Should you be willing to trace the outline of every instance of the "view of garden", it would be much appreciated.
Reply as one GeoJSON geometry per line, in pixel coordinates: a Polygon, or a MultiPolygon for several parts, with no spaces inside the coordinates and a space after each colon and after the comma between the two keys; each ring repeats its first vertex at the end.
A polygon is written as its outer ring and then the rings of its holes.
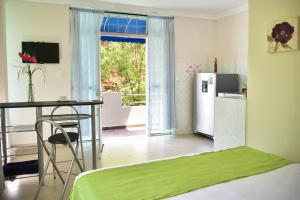
{"type": "Polygon", "coordinates": [[[144,44],[121,42],[101,41],[101,70],[102,92],[121,92],[123,95],[122,102],[123,100],[123,105],[132,106],[145,105],[146,101],[146,61],[145,54],[146,48],[144,44]]]}

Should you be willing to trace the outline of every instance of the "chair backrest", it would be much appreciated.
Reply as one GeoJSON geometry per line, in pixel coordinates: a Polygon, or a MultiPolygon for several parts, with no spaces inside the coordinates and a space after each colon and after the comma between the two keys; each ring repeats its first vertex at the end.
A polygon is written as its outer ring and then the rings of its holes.
{"type": "MultiPolygon", "coordinates": [[[[50,119],[51,121],[55,121],[54,119],[55,115],[55,111],[56,113],[59,109],[64,108],[70,108],[72,113],[73,112],[74,112],[76,117],[74,120],[71,121],[73,121],[76,120],[79,128],[80,128],[80,118],[78,110],[73,106],[65,105],[61,106],[58,106],[53,109],[50,114],[50,119]]],[[[51,125],[51,135],[55,134],[58,129],[54,129],[53,125],[51,125]]],[[[67,115],[69,114],[64,114],[67,115]]]]}
{"type": "Polygon", "coordinates": [[[66,132],[60,125],[53,121],[46,119],[42,119],[38,120],[35,124],[35,130],[38,136],[38,138],[43,144],[44,140],[43,142],[43,137],[41,131],[41,130],[43,126],[43,124],[50,124],[51,126],[52,127],[61,131],[61,132],[64,136],[69,146],[72,146],[72,144],[67,133],[66,132]]]}
{"type": "Polygon", "coordinates": [[[68,106],[64,105],[62,106],[58,106],[53,109],[50,114],[50,118],[52,121],[55,114],[55,112],[61,108],[65,108],[66,107],[71,109],[71,113],[72,111],[76,114],[78,123],[80,122],[79,113],[77,109],[73,106],[68,106]]]}
{"type": "Polygon", "coordinates": [[[67,133],[66,132],[60,125],[53,121],[46,119],[39,119],[35,124],[35,130],[37,134],[39,140],[44,149],[47,153],[49,156],[50,154],[50,153],[47,148],[44,141],[43,140],[42,131],[43,124],[49,124],[56,129],[60,130],[61,132],[64,136],[71,151],[74,156],[75,160],[77,163],[81,171],[83,171],[83,169],[76,155],[76,153],[72,145],[72,143],[67,133]]]}

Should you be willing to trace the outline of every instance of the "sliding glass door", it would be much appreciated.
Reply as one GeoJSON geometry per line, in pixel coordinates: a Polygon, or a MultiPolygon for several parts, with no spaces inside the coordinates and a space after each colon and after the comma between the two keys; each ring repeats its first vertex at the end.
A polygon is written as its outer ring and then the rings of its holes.
{"type": "MultiPolygon", "coordinates": [[[[149,135],[158,135],[173,134],[175,127],[175,92],[174,35],[174,22],[173,18],[157,17],[147,17],[147,72],[147,123],[147,128],[149,135]]],[[[104,13],[88,10],[72,8],[70,17],[71,21],[71,45],[72,55],[71,59],[72,91],[72,99],[77,100],[89,100],[98,99],[100,95],[100,83],[101,79],[100,64],[101,61],[99,49],[100,29],[104,13]]],[[[89,138],[90,126],[88,122],[83,122],[82,127],[84,137],[89,138]]],[[[130,20],[125,27],[125,31],[131,30],[130,20]]],[[[99,111],[98,130],[101,131],[100,122],[100,113],[99,111]]],[[[137,27],[144,30],[145,26],[140,27],[136,25],[136,31],[137,27]]],[[[80,112],[86,113],[88,110],[80,110],[80,112]]],[[[136,20],[136,23],[141,22],[142,24],[143,20],[136,20]]],[[[118,23],[120,23],[120,19],[117,19],[118,23]]],[[[103,29],[110,27],[104,26],[103,29]]],[[[116,30],[120,31],[120,27],[116,30]]]]}

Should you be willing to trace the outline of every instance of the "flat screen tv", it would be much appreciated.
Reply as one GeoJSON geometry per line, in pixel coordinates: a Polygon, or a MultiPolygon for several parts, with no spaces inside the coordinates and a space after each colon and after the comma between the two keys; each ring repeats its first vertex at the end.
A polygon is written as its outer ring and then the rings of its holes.
{"type": "MultiPolygon", "coordinates": [[[[22,52],[25,53],[25,52],[31,55],[32,56],[36,56],[38,64],[39,63],[59,63],[59,45],[58,43],[54,43],[36,42],[22,42],[22,52]]],[[[27,62],[23,60],[23,64],[27,62]]]]}

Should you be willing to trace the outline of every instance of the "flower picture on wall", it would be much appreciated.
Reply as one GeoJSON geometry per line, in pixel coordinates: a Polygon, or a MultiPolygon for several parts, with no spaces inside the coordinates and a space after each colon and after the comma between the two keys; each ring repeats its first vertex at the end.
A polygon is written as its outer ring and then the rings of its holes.
{"type": "Polygon", "coordinates": [[[275,23],[270,24],[268,31],[267,39],[268,43],[268,52],[272,53],[289,51],[298,50],[299,46],[298,42],[299,38],[298,33],[298,18],[294,17],[296,18],[292,18],[275,22],[275,23]]]}

